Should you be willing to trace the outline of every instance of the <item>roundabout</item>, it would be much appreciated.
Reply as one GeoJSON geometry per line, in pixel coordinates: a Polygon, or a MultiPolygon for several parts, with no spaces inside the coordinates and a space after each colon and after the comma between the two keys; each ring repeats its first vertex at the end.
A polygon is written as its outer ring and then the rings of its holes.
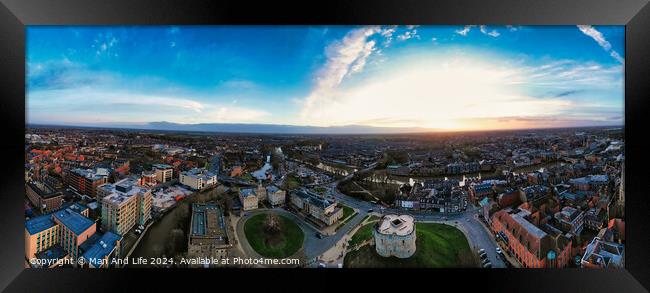
{"type": "Polygon", "coordinates": [[[305,236],[304,232],[293,220],[286,216],[272,211],[258,213],[244,220],[243,230],[246,242],[255,253],[266,258],[287,258],[296,254],[302,248],[305,236]]]}

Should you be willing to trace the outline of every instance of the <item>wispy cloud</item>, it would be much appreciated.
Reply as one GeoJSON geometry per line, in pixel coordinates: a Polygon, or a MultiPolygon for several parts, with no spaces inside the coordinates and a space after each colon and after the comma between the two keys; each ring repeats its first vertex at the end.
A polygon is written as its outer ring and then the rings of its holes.
{"type": "Polygon", "coordinates": [[[115,76],[109,72],[89,70],[84,64],[76,63],[66,58],[59,60],[53,60],[45,62],[27,62],[27,86],[29,90],[56,89],[62,89],[80,87],[86,87],[102,83],[107,83],[115,80],[115,76]]]}
{"type": "Polygon", "coordinates": [[[414,28],[410,30],[405,32],[397,37],[398,40],[403,41],[413,38],[416,39],[420,39],[420,37],[417,33],[417,29],[414,28]]]}
{"type": "Polygon", "coordinates": [[[619,62],[623,64],[625,63],[624,60],[625,59],[621,57],[616,51],[612,50],[610,53],[610,57],[611,56],[619,62]]]}
{"type": "Polygon", "coordinates": [[[514,32],[519,30],[520,28],[520,26],[506,25],[506,27],[509,31],[514,32]]]}
{"type": "Polygon", "coordinates": [[[261,122],[272,114],[264,110],[242,106],[237,106],[233,103],[208,103],[185,97],[138,93],[115,90],[99,91],[91,89],[66,89],[64,90],[49,90],[32,92],[28,94],[28,121],[32,123],[51,123],[53,118],[62,122],[74,121],[81,124],[95,122],[115,123],[136,122],[166,121],[178,123],[248,123],[261,122]],[[108,111],[112,115],[105,115],[108,111]]]}
{"type": "Polygon", "coordinates": [[[500,34],[499,32],[493,29],[492,31],[488,31],[487,26],[483,25],[481,25],[480,28],[481,33],[494,37],[498,37],[500,34]]]}
{"type": "MultiPolygon", "coordinates": [[[[489,31],[486,25],[481,25],[480,24],[479,29],[482,34],[487,35],[492,37],[496,37],[500,36],[500,33],[495,29],[489,31]]],[[[471,30],[473,28],[477,26],[475,25],[466,25],[462,28],[464,29],[456,30],[455,33],[460,35],[463,36],[467,36],[471,30]]]]}
{"type": "Polygon", "coordinates": [[[589,25],[578,25],[579,30],[596,41],[605,51],[609,51],[611,49],[611,45],[600,32],[591,26],[589,25]]]}
{"type": "Polygon", "coordinates": [[[456,33],[462,36],[467,36],[467,35],[475,25],[465,25],[463,29],[454,31],[456,32],[456,33]]]}
{"type": "Polygon", "coordinates": [[[392,42],[393,38],[393,34],[396,32],[397,26],[390,26],[385,28],[383,28],[380,32],[380,34],[383,38],[384,36],[384,42],[381,44],[385,47],[388,47],[392,42]]]}
{"type": "Polygon", "coordinates": [[[598,43],[598,45],[602,47],[605,51],[610,53],[610,55],[620,63],[624,63],[624,59],[615,51],[613,50],[610,42],[606,40],[606,39],[601,32],[597,30],[593,27],[589,25],[578,25],[577,27],[581,32],[590,37],[598,43]]]}
{"type": "Polygon", "coordinates": [[[356,72],[360,72],[364,67],[368,58],[375,49],[376,41],[368,39],[373,35],[381,31],[379,27],[373,26],[353,30],[346,34],[342,40],[334,42],[325,49],[327,60],[325,64],[317,74],[314,88],[304,101],[304,107],[301,116],[305,117],[322,102],[326,102],[329,98],[328,94],[340,84],[346,76],[356,72]]]}
{"type": "Polygon", "coordinates": [[[575,94],[581,92],[578,90],[566,90],[568,91],[563,91],[555,94],[552,96],[557,97],[563,97],[575,94]]]}

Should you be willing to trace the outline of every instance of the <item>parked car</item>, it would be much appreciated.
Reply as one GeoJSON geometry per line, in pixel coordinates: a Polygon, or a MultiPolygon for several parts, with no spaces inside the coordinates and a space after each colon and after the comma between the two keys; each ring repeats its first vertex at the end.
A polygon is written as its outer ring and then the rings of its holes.
{"type": "Polygon", "coordinates": [[[374,212],[374,209],[368,209],[368,211],[366,212],[370,213],[374,212]]]}
{"type": "Polygon", "coordinates": [[[318,233],[315,233],[315,236],[320,239],[323,239],[324,237],[324,235],[320,233],[316,232],[318,233]]]}
{"type": "Polygon", "coordinates": [[[141,230],[137,229],[135,229],[135,234],[137,235],[139,235],[143,232],[141,230]]]}
{"type": "Polygon", "coordinates": [[[499,254],[503,254],[503,252],[500,247],[497,246],[496,249],[496,253],[499,254]]]}
{"type": "Polygon", "coordinates": [[[488,263],[485,263],[481,266],[484,268],[492,268],[492,266],[491,262],[486,262],[488,263]]]}

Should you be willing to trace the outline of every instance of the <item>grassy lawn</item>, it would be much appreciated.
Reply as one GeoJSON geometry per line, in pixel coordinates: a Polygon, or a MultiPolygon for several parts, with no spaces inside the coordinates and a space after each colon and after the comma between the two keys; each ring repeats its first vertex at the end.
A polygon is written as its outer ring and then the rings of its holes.
{"type": "Polygon", "coordinates": [[[341,219],[347,219],[348,217],[349,216],[355,213],[355,211],[351,208],[345,205],[341,204],[340,205],[343,210],[343,218],[341,219]]]}
{"type": "MultiPolygon", "coordinates": [[[[365,246],[357,251],[352,251],[345,256],[344,263],[344,267],[374,267],[403,268],[407,267],[418,268],[472,267],[477,267],[476,262],[472,254],[467,240],[462,232],[454,227],[448,225],[432,223],[416,223],[417,234],[416,247],[416,251],[414,255],[406,259],[401,259],[394,257],[390,257],[386,258],[378,255],[375,250],[374,246],[365,246]]],[[[370,235],[372,238],[372,225],[367,225],[359,229],[352,239],[351,246],[357,236],[357,241],[362,241],[370,235]]]]}
{"type": "Polygon", "coordinates": [[[256,252],[265,257],[272,258],[285,258],[294,254],[303,246],[304,234],[297,224],[285,216],[278,215],[283,230],[277,235],[269,235],[264,229],[264,223],[266,218],[266,214],[258,214],[247,220],[244,226],[245,235],[250,245],[256,252]]]}
{"type": "Polygon", "coordinates": [[[358,229],[349,242],[349,245],[352,246],[359,244],[373,237],[372,231],[374,226],[377,223],[368,223],[370,224],[366,224],[358,229]]]}

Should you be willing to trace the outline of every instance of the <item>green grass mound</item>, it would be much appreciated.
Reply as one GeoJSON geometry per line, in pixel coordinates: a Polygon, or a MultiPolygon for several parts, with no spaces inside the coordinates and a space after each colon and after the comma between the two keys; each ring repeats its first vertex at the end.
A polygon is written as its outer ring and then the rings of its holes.
{"type": "MultiPolygon", "coordinates": [[[[461,231],[454,227],[448,225],[432,223],[416,223],[417,237],[415,254],[409,258],[403,259],[392,257],[383,257],[377,254],[374,246],[366,245],[357,251],[353,251],[345,255],[344,264],[345,267],[374,268],[436,268],[459,267],[475,267],[477,264],[471,252],[467,239],[461,231]]],[[[358,243],[372,236],[372,224],[368,224],[360,229],[353,235],[351,243],[355,242],[355,236],[359,235],[356,241],[358,243]]]]}
{"type": "Polygon", "coordinates": [[[269,258],[286,258],[296,253],[302,247],[304,239],[304,234],[298,225],[288,218],[282,215],[277,215],[281,224],[282,228],[280,232],[271,234],[264,230],[264,225],[267,214],[265,213],[253,216],[246,221],[244,227],[244,232],[250,246],[260,255],[269,258]]]}
{"type": "Polygon", "coordinates": [[[372,238],[373,236],[372,232],[375,224],[377,224],[374,222],[372,223],[366,224],[358,229],[349,242],[349,245],[352,246],[359,244],[363,242],[372,238]]]}

